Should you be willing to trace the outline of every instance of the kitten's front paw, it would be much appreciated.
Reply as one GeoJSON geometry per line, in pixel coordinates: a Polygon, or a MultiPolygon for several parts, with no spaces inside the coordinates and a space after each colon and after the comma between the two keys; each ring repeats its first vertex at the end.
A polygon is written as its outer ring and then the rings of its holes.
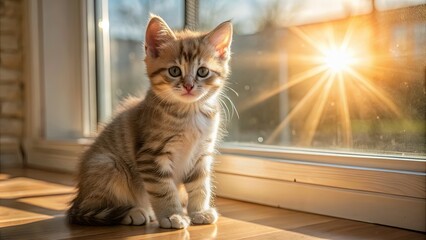
{"type": "Polygon", "coordinates": [[[202,224],[211,224],[217,221],[218,217],[218,214],[216,210],[217,209],[211,208],[205,211],[195,212],[194,212],[190,214],[191,220],[192,223],[197,225],[202,224]]]}
{"type": "Polygon", "coordinates": [[[179,229],[186,228],[189,226],[190,222],[190,220],[188,216],[186,216],[178,214],[173,214],[173,215],[167,218],[162,218],[159,222],[161,228],[165,228],[170,229],[170,228],[179,229]]]}
{"type": "Polygon", "coordinates": [[[136,207],[131,209],[121,222],[121,224],[128,225],[141,225],[145,224],[150,221],[153,217],[151,215],[149,210],[146,210],[142,208],[141,208],[136,207]]]}

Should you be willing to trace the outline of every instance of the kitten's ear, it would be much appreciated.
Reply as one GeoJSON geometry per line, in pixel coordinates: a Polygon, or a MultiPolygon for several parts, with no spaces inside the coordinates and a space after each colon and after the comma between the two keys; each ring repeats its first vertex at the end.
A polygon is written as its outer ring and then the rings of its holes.
{"type": "Polygon", "coordinates": [[[213,45],[221,58],[225,58],[229,57],[230,49],[230,47],[232,40],[233,29],[232,24],[230,21],[226,21],[217,26],[216,28],[209,33],[207,35],[205,39],[211,44],[213,45]]]}
{"type": "Polygon", "coordinates": [[[158,50],[161,45],[167,42],[176,38],[173,32],[162,18],[161,18],[152,14],[147,27],[145,41],[145,46],[146,54],[154,58],[158,57],[158,50]]]}

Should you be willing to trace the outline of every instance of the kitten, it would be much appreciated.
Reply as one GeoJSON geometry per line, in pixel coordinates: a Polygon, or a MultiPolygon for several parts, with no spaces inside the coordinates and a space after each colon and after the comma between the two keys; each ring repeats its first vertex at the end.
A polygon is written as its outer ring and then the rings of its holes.
{"type": "Polygon", "coordinates": [[[146,56],[145,61],[151,87],[143,101],[133,101],[124,108],[100,134],[91,147],[83,154],[79,174],[78,192],[68,213],[69,219],[72,223],[95,225],[106,225],[117,224],[140,225],[148,223],[156,218],[161,228],[185,228],[190,224],[211,224],[217,220],[218,214],[211,204],[212,196],[211,177],[213,157],[220,121],[219,94],[224,85],[229,73],[230,46],[232,38],[232,23],[224,22],[207,34],[189,31],[173,32],[160,17],[152,16],[147,26],[145,46],[146,56]],[[178,189],[184,183],[188,199],[187,210],[181,205],[178,189]]]}

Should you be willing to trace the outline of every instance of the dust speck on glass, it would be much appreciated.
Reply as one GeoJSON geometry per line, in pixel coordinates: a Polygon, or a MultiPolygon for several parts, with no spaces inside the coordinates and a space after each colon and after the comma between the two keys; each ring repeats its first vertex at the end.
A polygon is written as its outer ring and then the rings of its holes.
{"type": "MultiPolygon", "coordinates": [[[[266,145],[325,149],[330,150],[387,154],[420,157],[426,157],[426,25],[424,0],[401,1],[393,0],[358,0],[350,1],[328,0],[293,0],[289,1],[265,0],[198,0],[198,29],[209,30],[222,21],[232,19],[235,31],[232,47],[231,76],[226,94],[237,108],[239,119],[230,103],[225,111],[228,118],[226,142],[247,145],[266,145]]],[[[112,104],[113,108],[126,96],[143,94],[148,86],[143,59],[143,43],[145,26],[150,12],[160,15],[175,29],[183,29],[185,21],[185,2],[170,0],[108,0],[109,12],[112,104]]]]}

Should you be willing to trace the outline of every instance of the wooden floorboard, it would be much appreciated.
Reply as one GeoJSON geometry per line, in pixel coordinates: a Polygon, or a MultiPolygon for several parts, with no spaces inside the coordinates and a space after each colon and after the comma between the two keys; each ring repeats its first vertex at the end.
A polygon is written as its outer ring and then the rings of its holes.
{"type": "Polygon", "coordinates": [[[65,217],[65,212],[74,192],[73,175],[28,169],[10,169],[0,173],[0,239],[106,239],[210,239],[302,239],[306,240],[317,239],[395,239],[426,240],[425,234],[421,233],[389,227],[312,214],[270,207],[222,198],[216,198],[216,205],[221,215],[217,223],[212,225],[192,226],[185,230],[167,230],[158,228],[158,224],[154,222],[146,226],[112,226],[104,227],[82,226],[68,224],[65,217]]]}

